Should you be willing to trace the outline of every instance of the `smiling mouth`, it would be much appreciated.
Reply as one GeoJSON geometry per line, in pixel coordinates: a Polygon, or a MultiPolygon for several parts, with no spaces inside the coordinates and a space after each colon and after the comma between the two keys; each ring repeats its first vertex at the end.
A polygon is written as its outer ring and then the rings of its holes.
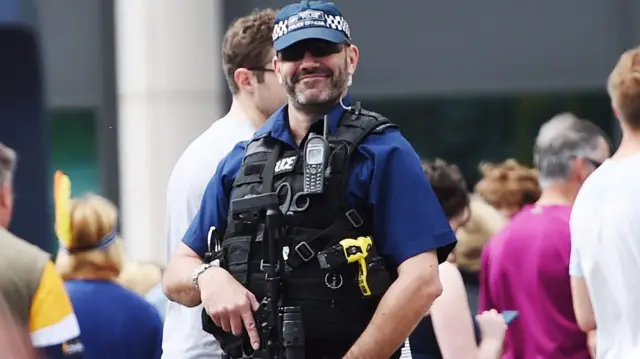
{"type": "Polygon", "coordinates": [[[310,79],[317,79],[328,78],[328,76],[324,74],[310,74],[308,75],[307,75],[300,77],[300,81],[310,79]]]}

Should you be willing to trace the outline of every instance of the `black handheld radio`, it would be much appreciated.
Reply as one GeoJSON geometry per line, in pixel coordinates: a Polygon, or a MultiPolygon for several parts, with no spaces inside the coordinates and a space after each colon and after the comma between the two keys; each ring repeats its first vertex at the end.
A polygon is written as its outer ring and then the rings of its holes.
{"type": "Polygon", "coordinates": [[[325,115],[324,120],[324,132],[323,136],[315,134],[310,135],[305,145],[304,154],[304,182],[303,189],[305,194],[318,194],[323,193],[325,172],[327,168],[330,148],[327,138],[329,117],[325,115]]]}

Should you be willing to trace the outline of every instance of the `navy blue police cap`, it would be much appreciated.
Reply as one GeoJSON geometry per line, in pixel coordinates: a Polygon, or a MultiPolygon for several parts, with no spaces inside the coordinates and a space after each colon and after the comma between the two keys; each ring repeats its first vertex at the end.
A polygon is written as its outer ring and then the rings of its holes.
{"type": "Polygon", "coordinates": [[[299,41],[309,39],[320,39],[336,43],[341,43],[351,39],[350,29],[348,24],[337,7],[332,2],[316,1],[301,1],[301,2],[288,5],[279,10],[275,17],[274,28],[272,36],[275,50],[280,51],[293,44],[299,41]]]}

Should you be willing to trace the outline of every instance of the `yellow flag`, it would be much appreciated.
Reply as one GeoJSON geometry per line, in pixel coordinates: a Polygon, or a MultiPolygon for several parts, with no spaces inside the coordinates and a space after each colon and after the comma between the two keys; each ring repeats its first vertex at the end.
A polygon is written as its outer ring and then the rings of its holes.
{"type": "Polygon", "coordinates": [[[61,171],[57,170],[54,175],[54,184],[53,191],[54,197],[55,231],[58,238],[64,247],[68,248],[71,243],[71,220],[70,216],[71,190],[71,182],[68,176],[61,171]]]}

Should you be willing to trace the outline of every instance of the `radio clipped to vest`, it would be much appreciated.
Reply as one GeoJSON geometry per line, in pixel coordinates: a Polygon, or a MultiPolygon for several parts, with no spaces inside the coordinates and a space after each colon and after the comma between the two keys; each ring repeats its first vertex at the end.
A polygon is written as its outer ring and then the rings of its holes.
{"type": "Polygon", "coordinates": [[[324,178],[329,176],[328,170],[328,162],[330,147],[327,138],[329,118],[325,115],[323,127],[323,136],[317,135],[312,133],[307,140],[304,148],[303,181],[303,192],[306,194],[322,194],[324,191],[324,178]]]}
{"type": "Polygon", "coordinates": [[[329,248],[318,253],[317,256],[321,269],[328,271],[327,275],[338,270],[345,265],[353,263],[357,263],[358,267],[357,283],[364,298],[373,296],[378,297],[383,295],[391,284],[391,279],[382,258],[373,250],[373,242],[370,236],[365,236],[354,239],[350,238],[344,239],[329,248]]]}
{"type": "Polygon", "coordinates": [[[320,194],[324,192],[324,185],[325,171],[327,167],[327,160],[329,149],[329,145],[326,139],[322,136],[311,134],[305,145],[304,156],[304,179],[303,190],[305,194],[320,194]]]}

